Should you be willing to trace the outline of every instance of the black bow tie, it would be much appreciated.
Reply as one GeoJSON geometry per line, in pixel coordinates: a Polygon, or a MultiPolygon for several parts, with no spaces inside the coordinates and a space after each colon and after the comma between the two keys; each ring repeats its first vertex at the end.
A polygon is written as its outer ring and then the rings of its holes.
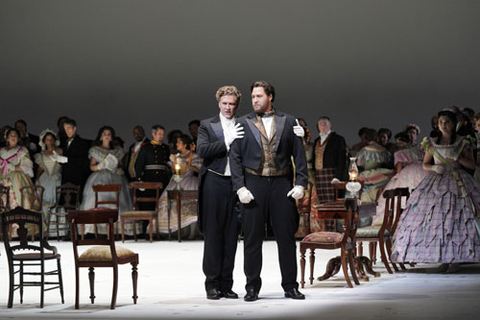
{"type": "Polygon", "coordinates": [[[266,113],[257,113],[257,115],[263,118],[270,117],[272,117],[275,113],[273,109],[272,110],[266,113]]]}

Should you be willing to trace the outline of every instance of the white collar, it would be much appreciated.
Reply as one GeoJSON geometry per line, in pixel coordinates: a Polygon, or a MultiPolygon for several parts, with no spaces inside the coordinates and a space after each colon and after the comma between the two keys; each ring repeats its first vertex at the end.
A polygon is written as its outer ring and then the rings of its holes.
{"type": "Polygon", "coordinates": [[[235,121],[236,117],[234,116],[230,119],[228,119],[220,113],[219,114],[220,118],[222,123],[235,123],[235,121]]]}
{"type": "Polygon", "coordinates": [[[329,135],[332,131],[333,130],[329,130],[325,135],[322,135],[319,131],[319,135],[321,138],[325,138],[329,136],[329,135]]]}

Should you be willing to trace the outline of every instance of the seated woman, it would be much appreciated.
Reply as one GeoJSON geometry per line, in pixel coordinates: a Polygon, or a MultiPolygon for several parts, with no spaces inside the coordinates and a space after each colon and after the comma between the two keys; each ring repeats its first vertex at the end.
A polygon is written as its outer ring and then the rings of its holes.
{"type": "MultiPolygon", "coordinates": [[[[403,187],[408,187],[410,192],[411,191],[416,188],[420,182],[424,179],[428,172],[423,169],[422,163],[424,155],[422,149],[419,145],[411,146],[410,141],[410,136],[405,132],[401,132],[394,137],[398,140],[399,150],[394,155],[394,161],[396,170],[396,174],[387,184],[384,189],[387,190],[403,187]]],[[[376,211],[376,215],[373,219],[373,225],[381,225],[383,221],[385,206],[385,198],[381,196],[379,197],[376,211]]],[[[404,207],[405,203],[401,205],[404,207]]]]}
{"type": "MultiPolygon", "coordinates": [[[[84,210],[88,210],[95,207],[95,193],[93,190],[93,185],[120,184],[121,188],[119,200],[119,214],[125,211],[130,211],[133,207],[128,182],[123,172],[121,160],[125,152],[119,147],[113,147],[113,141],[115,137],[115,132],[113,128],[109,126],[104,126],[100,128],[93,146],[89,151],[90,165],[91,173],[86,182],[83,193],[83,199],[79,209],[84,210]]],[[[112,193],[101,192],[99,195],[99,200],[115,200],[116,196],[112,193]]],[[[133,225],[130,221],[125,224],[125,233],[128,235],[133,235],[133,225]]],[[[97,226],[99,234],[107,234],[106,225],[97,226]]],[[[85,225],[85,233],[92,233],[94,229],[92,225],[85,225]]],[[[137,223],[137,234],[141,234],[141,226],[137,223]]]]}
{"type": "MultiPolygon", "coordinates": [[[[175,173],[175,168],[178,163],[180,169],[179,173],[182,178],[177,181],[174,174],[162,195],[161,195],[158,214],[158,220],[160,233],[169,233],[168,224],[168,190],[180,189],[183,190],[198,190],[198,186],[199,182],[198,177],[194,174],[199,172],[202,162],[201,158],[190,149],[193,146],[192,141],[187,135],[182,135],[177,138],[176,147],[178,153],[175,155],[171,154],[169,163],[172,167],[172,171],[175,173]]],[[[185,229],[186,237],[193,238],[197,235],[197,223],[198,216],[197,201],[193,200],[182,201],[181,214],[181,223],[182,229],[185,229]]],[[[172,205],[170,220],[170,229],[173,232],[178,230],[178,224],[176,207],[172,205]]]]}
{"type": "MultiPolygon", "coordinates": [[[[17,129],[9,128],[6,132],[6,146],[0,149],[0,184],[10,188],[9,200],[10,208],[13,209],[21,205],[21,188],[27,186],[32,186],[33,184],[31,179],[33,176],[33,164],[29,156],[28,150],[24,147],[19,145],[19,140],[20,134],[17,129]]],[[[26,203],[23,205],[28,209],[32,208],[39,209],[34,207],[37,200],[34,193],[30,192],[26,192],[26,203]]]]}
{"type": "Polygon", "coordinates": [[[385,148],[376,142],[377,134],[374,129],[368,129],[366,133],[366,138],[368,142],[368,145],[361,149],[357,155],[357,164],[362,171],[359,175],[358,180],[364,182],[364,185],[362,189],[361,200],[365,203],[373,203],[377,200],[377,196],[395,173],[394,170],[390,169],[391,165],[390,165],[392,156],[385,148]]]}
{"type": "Polygon", "coordinates": [[[440,134],[437,138],[425,138],[422,143],[425,150],[423,165],[428,174],[412,193],[406,205],[393,238],[393,248],[392,259],[397,262],[402,262],[444,263],[445,269],[452,272],[458,270],[458,263],[465,262],[480,262],[480,230],[477,216],[480,209],[480,185],[462,167],[473,169],[475,165],[469,146],[469,139],[456,135],[455,129],[457,119],[451,111],[442,111],[437,114],[440,134]]]}

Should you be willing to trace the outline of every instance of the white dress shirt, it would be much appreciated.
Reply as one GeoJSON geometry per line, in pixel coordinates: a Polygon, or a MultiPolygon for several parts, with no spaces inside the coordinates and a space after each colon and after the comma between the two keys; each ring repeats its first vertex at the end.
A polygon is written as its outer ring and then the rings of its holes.
{"type": "MultiPolygon", "coordinates": [[[[235,126],[235,117],[232,117],[232,119],[228,119],[225,117],[220,113],[220,117],[222,128],[225,136],[226,131],[228,131],[232,130],[235,126]]],[[[227,163],[225,169],[224,176],[231,176],[231,172],[230,167],[228,153],[227,155],[227,163]]],[[[229,151],[229,146],[227,146],[227,151],[229,151]]]]}

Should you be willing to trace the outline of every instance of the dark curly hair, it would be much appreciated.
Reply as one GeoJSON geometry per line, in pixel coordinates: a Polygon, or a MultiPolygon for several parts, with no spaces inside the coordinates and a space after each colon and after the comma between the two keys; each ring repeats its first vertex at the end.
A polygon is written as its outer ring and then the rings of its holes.
{"type": "Polygon", "coordinates": [[[102,126],[99,130],[96,138],[94,144],[97,146],[101,146],[102,144],[101,137],[103,132],[107,130],[111,132],[111,140],[109,146],[110,149],[113,149],[113,140],[116,138],[115,131],[112,126],[102,126]]]}

